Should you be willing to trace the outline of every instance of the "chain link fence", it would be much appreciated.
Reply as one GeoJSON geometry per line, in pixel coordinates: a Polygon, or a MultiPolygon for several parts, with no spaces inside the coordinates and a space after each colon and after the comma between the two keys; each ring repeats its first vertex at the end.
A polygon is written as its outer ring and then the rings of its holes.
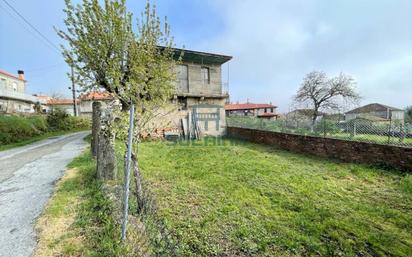
{"type": "MultiPolygon", "coordinates": [[[[128,256],[158,257],[163,256],[167,257],[182,256],[178,237],[175,232],[167,227],[166,223],[158,209],[155,194],[149,189],[155,187],[142,177],[142,193],[141,197],[137,198],[137,191],[135,181],[135,174],[131,173],[130,182],[129,212],[126,245],[128,256]]],[[[124,177],[122,172],[119,172],[112,194],[112,198],[115,205],[117,219],[120,225],[122,217],[122,206],[124,177]]],[[[122,170],[124,163],[124,151],[117,151],[116,158],[118,161],[118,169],[122,170]]]]}
{"type": "Polygon", "coordinates": [[[399,146],[412,148],[412,124],[401,121],[381,120],[377,120],[362,118],[358,118],[347,121],[324,117],[317,119],[313,122],[310,118],[304,119],[289,118],[287,117],[276,120],[271,120],[245,116],[234,116],[226,118],[227,122],[227,126],[262,130],[269,131],[313,136],[365,142],[399,146]]]}

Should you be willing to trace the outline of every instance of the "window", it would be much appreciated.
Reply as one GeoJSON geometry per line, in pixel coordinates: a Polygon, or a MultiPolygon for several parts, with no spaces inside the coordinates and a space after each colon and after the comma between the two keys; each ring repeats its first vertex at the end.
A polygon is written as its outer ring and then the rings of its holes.
{"type": "Polygon", "coordinates": [[[267,113],[267,108],[264,108],[264,113],[267,113]]]}
{"type": "Polygon", "coordinates": [[[188,92],[188,66],[186,65],[178,65],[177,70],[178,88],[179,86],[178,90],[184,92],[188,92]]]}
{"type": "Polygon", "coordinates": [[[210,71],[208,67],[201,67],[201,79],[204,85],[205,84],[210,84],[210,71]]]}
{"type": "Polygon", "coordinates": [[[16,93],[17,89],[17,84],[18,83],[14,82],[12,84],[13,91],[15,91],[16,93]]]}
{"type": "Polygon", "coordinates": [[[271,108],[271,113],[275,112],[274,111],[274,108],[271,108]]]}
{"type": "Polygon", "coordinates": [[[5,89],[6,87],[6,80],[5,79],[1,79],[0,82],[0,88],[5,89]]]}
{"type": "Polygon", "coordinates": [[[187,110],[187,98],[183,97],[179,97],[178,100],[179,108],[180,106],[179,110],[187,110]]]}

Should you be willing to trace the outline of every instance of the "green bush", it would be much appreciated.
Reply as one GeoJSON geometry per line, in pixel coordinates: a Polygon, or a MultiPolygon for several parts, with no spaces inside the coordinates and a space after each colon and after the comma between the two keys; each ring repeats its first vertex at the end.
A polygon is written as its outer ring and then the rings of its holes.
{"type": "Polygon", "coordinates": [[[90,120],[85,118],[79,117],[70,116],[62,110],[57,109],[50,112],[47,116],[47,121],[49,129],[53,131],[64,131],[77,130],[86,129],[90,128],[90,120]]]}
{"type": "Polygon", "coordinates": [[[0,115],[0,145],[5,145],[19,142],[30,139],[36,136],[42,135],[48,132],[55,131],[69,131],[82,130],[90,128],[90,120],[85,118],[77,117],[72,117],[61,111],[54,111],[46,116],[42,115],[37,115],[25,117],[26,116],[6,115],[0,115]]]}
{"type": "Polygon", "coordinates": [[[48,130],[47,125],[45,118],[41,116],[34,116],[29,118],[25,117],[0,115],[0,144],[8,144],[22,141],[30,138],[34,136],[39,135],[48,130]]]}

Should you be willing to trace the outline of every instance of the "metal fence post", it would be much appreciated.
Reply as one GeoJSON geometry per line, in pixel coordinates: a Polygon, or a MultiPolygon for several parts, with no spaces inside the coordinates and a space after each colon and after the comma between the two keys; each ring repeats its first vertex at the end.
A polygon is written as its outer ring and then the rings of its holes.
{"type": "Polygon", "coordinates": [[[130,174],[131,159],[132,147],[132,143],[134,127],[134,105],[131,105],[129,119],[128,143],[126,162],[125,179],[124,189],[123,218],[121,235],[121,239],[124,241],[126,238],[127,223],[128,215],[128,202],[129,198],[130,174]]]}

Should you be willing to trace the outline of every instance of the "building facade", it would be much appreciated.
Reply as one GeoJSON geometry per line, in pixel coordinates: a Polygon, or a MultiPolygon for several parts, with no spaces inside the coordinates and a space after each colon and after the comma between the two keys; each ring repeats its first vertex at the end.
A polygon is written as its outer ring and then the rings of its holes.
{"type": "Polygon", "coordinates": [[[394,121],[403,123],[405,114],[404,110],[397,108],[377,103],[372,103],[352,110],[346,113],[345,114],[345,121],[349,121],[358,118],[377,118],[383,121],[394,121]]]}
{"type": "Polygon", "coordinates": [[[26,94],[26,84],[27,82],[24,77],[24,72],[20,70],[18,71],[18,75],[15,75],[2,70],[0,70],[0,113],[21,113],[23,112],[30,113],[34,112],[34,104],[39,101],[36,97],[26,94]]]}
{"type": "Polygon", "coordinates": [[[182,63],[176,67],[176,73],[177,77],[176,86],[176,92],[173,98],[172,102],[177,105],[177,111],[170,115],[172,127],[179,129],[186,138],[192,137],[196,135],[200,135],[219,136],[224,135],[226,127],[224,104],[229,95],[228,90],[228,85],[222,82],[222,65],[233,58],[229,56],[188,50],[174,49],[178,55],[183,50],[182,63]]]}
{"type": "Polygon", "coordinates": [[[92,106],[93,102],[101,102],[102,104],[102,108],[106,107],[108,103],[114,100],[114,98],[111,94],[107,92],[92,91],[87,93],[80,96],[79,98],[80,102],[79,104],[80,116],[91,117],[92,117],[92,111],[93,113],[92,106]]]}
{"type": "Polygon", "coordinates": [[[278,118],[278,114],[276,114],[276,108],[278,107],[271,104],[266,104],[244,103],[237,103],[235,104],[226,104],[225,107],[226,115],[229,116],[249,116],[266,119],[276,119],[278,118]]]}

